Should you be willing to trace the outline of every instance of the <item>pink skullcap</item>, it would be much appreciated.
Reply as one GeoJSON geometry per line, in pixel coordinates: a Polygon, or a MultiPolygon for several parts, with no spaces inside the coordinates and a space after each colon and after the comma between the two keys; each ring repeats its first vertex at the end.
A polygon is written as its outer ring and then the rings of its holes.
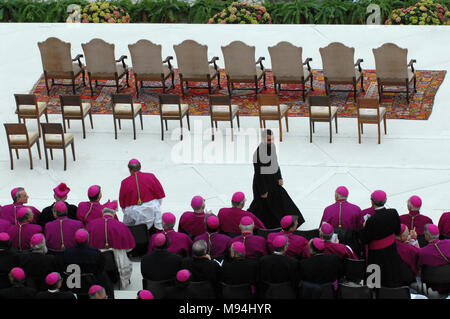
{"type": "Polygon", "coordinates": [[[116,211],[118,207],[118,205],[117,201],[109,201],[109,200],[104,204],[104,208],[108,208],[112,210],[116,211]]]}
{"type": "Polygon", "coordinates": [[[66,196],[70,191],[70,190],[65,183],[60,183],[58,186],[53,189],[54,193],[58,198],[62,198],[66,196]]]}
{"type": "Polygon", "coordinates": [[[272,243],[273,247],[278,248],[282,247],[286,244],[287,238],[285,236],[281,235],[277,236],[276,236],[272,243]]]}
{"type": "Polygon", "coordinates": [[[13,200],[16,195],[19,189],[20,188],[15,188],[11,190],[11,198],[12,196],[13,200]]]}
{"type": "Polygon", "coordinates": [[[17,210],[16,217],[19,218],[23,217],[24,216],[28,213],[29,209],[29,208],[24,206],[22,207],[17,210]]]}
{"type": "Polygon", "coordinates": [[[428,224],[427,226],[428,232],[432,235],[439,235],[439,230],[437,226],[433,224],[428,224]]]}
{"type": "Polygon", "coordinates": [[[59,212],[66,212],[67,208],[66,204],[64,202],[60,201],[56,202],[54,206],[56,211],[59,212]]]}
{"type": "Polygon", "coordinates": [[[287,215],[282,218],[280,223],[282,228],[286,228],[290,226],[291,224],[292,226],[293,219],[292,215],[287,215]]]}
{"type": "Polygon", "coordinates": [[[333,227],[329,224],[327,223],[323,223],[321,227],[321,229],[320,229],[323,234],[332,234],[334,231],[333,227]]]}
{"type": "Polygon", "coordinates": [[[405,231],[407,226],[405,224],[401,224],[401,229],[400,234],[403,234],[405,231]]]}
{"type": "Polygon", "coordinates": [[[164,234],[163,233],[159,233],[155,235],[154,239],[154,243],[156,247],[160,247],[164,245],[166,242],[166,238],[164,234]]]}
{"type": "Polygon", "coordinates": [[[43,234],[39,233],[34,234],[31,238],[30,241],[31,246],[35,246],[41,244],[44,238],[43,234]]]}
{"type": "Polygon", "coordinates": [[[412,206],[417,207],[415,208],[420,208],[422,204],[422,201],[420,197],[415,195],[413,196],[409,199],[412,206]]]}
{"type": "Polygon", "coordinates": [[[245,217],[242,217],[240,221],[240,225],[244,226],[248,226],[253,224],[254,222],[252,218],[248,216],[243,216],[245,217]]]}
{"type": "Polygon", "coordinates": [[[176,219],[175,215],[170,212],[167,212],[162,215],[162,220],[165,224],[170,225],[174,225],[176,221],[176,219]]]}
{"type": "Polygon", "coordinates": [[[16,267],[11,270],[11,274],[15,279],[20,281],[25,279],[25,273],[23,269],[18,267],[16,267]]]}
{"type": "Polygon", "coordinates": [[[194,196],[191,201],[191,207],[194,208],[198,208],[202,206],[204,201],[203,197],[196,195],[198,196],[194,196]]]}
{"type": "Polygon", "coordinates": [[[131,159],[128,164],[140,164],[140,162],[136,159],[131,159]]]}
{"type": "Polygon", "coordinates": [[[207,219],[207,226],[212,229],[215,229],[219,227],[219,220],[217,216],[209,216],[207,219]]]}
{"type": "Polygon", "coordinates": [[[246,251],[245,245],[241,242],[237,242],[239,241],[232,243],[232,247],[236,252],[241,253],[245,253],[246,251]]]}
{"type": "Polygon", "coordinates": [[[385,201],[387,197],[385,192],[381,190],[377,190],[372,193],[371,198],[375,201],[381,202],[385,201]]]}
{"type": "Polygon", "coordinates": [[[91,286],[88,292],[89,295],[95,294],[96,293],[103,289],[103,287],[99,285],[94,285],[92,286],[91,286]]]}
{"type": "Polygon", "coordinates": [[[232,197],[232,201],[237,202],[242,202],[245,198],[245,194],[242,192],[237,192],[235,193],[234,193],[232,197]]]}
{"type": "Polygon", "coordinates": [[[78,229],[75,234],[75,238],[76,242],[80,243],[85,243],[87,241],[88,237],[88,233],[87,231],[83,229],[78,229]]]}
{"type": "Polygon", "coordinates": [[[313,241],[313,245],[319,250],[324,250],[325,246],[323,240],[322,240],[319,238],[314,238],[313,241]]]}
{"type": "Polygon", "coordinates": [[[148,290],[141,290],[139,293],[139,298],[142,299],[154,299],[153,294],[148,290]]]}
{"type": "Polygon", "coordinates": [[[52,272],[46,276],[45,283],[46,281],[47,285],[52,286],[56,284],[59,281],[60,277],[58,273],[56,272],[52,272]]]}
{"type": "Polygon", "coordinates": [[[336,189],[336,193],[337,193],[342,196],[347,197],[348,197],[349,192],[347,188],[344,186],[340,186],[336,189]]]}
{"type": "Polygon", "coordinates": [[[10,237],[8,233],[3,232],[1,233],[0,234],[0,241],[4,241],[3,242],[11,240],[10,239],[10,237]]]}
{"type": "Polygon", "coordinates": [[[176,273],[176,277],[177,281],[182,282],[186,282],[190,277],[190,272],[188,270],[184,269],[181,270],[176,273]]]}
{"type": "Polygon", "coordinates": [[[88,195],[89,197],[93,197],[99,194],[100,190],[99,186],[95,185],[94,185],[90,187],[89,187],[88,191],[88,195]]]}

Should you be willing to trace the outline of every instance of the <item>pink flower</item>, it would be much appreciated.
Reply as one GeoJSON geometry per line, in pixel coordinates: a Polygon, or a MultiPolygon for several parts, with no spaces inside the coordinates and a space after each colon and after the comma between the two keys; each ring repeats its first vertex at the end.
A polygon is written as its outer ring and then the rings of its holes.
{"type": "Polygon", "coordinates": [[[108,23],[115,23],[116,21],[112,18],[111,17],[108,21],[108,23]]]}
{"type": "Polygon", "coordinates": [[[111,16],[108,12],[107,15],[106,13],[104,18],[107,20],[108,20],[112,17],[111,16]]]}
{"type": "Polygon", "coordinates": [[[119,11],[115,11],[113,12],[115,17],[118,18],[120,17],[120,15],[119,11]]]}
{"type": "Polygon", "coordinates": [[[220,24],[226,24],[226,22],[227,21],[224,20],[220,21],[220,24]]]}
{"type": "Polygon", "coordinates": [[[82,23],[89,23],[89,19],[86,17],[82,19],[82,23]]]}
{"type": "Polygon", "coordinates": [[[262,17],[259,13],[259,15],[257,15],[257,19],[260,20],[262,19],[262,17]]]}

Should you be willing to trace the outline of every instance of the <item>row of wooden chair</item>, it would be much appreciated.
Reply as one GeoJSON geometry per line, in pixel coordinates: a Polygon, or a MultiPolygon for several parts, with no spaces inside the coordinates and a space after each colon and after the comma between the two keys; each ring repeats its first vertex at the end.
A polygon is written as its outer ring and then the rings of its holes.
{"type": "MultiPolygon", "coordinates": [[[[69,79],[75,95],[75,80],[80,75],[85,86],[85,70],[88,74],[91,94],[95,95],[91,81],[95,81],[97,87],[99,80],[114,80],[117,91],[120,89],[119,80],[124,77],[129,88],[129,72],[125,60],[128,56],[124,55],[115,60],[114,45],[97,38],[82,44],[86,62],[86,68],[81,61],[81,53],[72,60],[70,44],[53,37],[38,43],[40,50],[46,86],[49,93],[48,79],[55,85],[54,79],[69,79]]],[[[183,97],[190,82],[207,82],[208,94],[220,87],[220,71],[217,64],[218,56],[208,59],[208,47],[193,40],[186,40],[173,47],[177,57],[180,82],[183,97]],[[218,80],[216,86],[211,86],[214,79],[218,80]]],[[[266,86],[266,70],[263,65],[264,56],[255,61],[255,47],[248,45],[241,41],[233,41],[229,45],[221,47],[224,58],[228,90],[230,97],[234,90],[250,88],[235,88],[234,83],[254,83],[256,95],[266,86]],[[263,79],[263,87],[259,87],[259,81],[263,79]]],[[[313,76],[309,58],[303,61],[302,48],[284,41],[268,48],[271,57],[272,71],[275,88],[277,94],[282,90],[294,90],[280,87],[284,84],[302,84],[300,91],[305,102],[306,84],[310,80],[310,90],[313,90],[313,76]]],[[[352,84],[355,102],[357,95],[357,83],[360,83],[360,90],[364,92],[363,79],[362,59],[354,60],[355,49],[338,42],[334,42],[319,50],[322,60],[326,93],[330,95],[331,85],[352,84]]],[[[171,82],[167,89],[174,88],[174,70],[171,64],[172,55],[162,61],[162,46],[147,40],[140,40],[133,44],[128,45],[131,56],[137,96],[139,96],[139,82],[143,86],[143,81],[161,81],[161,86],[146,86],[154,88],[161,88],[164,94],[166,90],[166,81],[170,76],[171,82]]],[[[379,97],[380,101],[385,91],[384,86],[400,85],[406,87],[407,102],[409,103],[410,94],[409,83],[414,82],[414,93],[416,89],[416,75],[413,64],[417,61],[413,59],[407,64],[407,49],[403,49],[392,43],[386,43],[373,51],[375,59],[379,97]]]]}

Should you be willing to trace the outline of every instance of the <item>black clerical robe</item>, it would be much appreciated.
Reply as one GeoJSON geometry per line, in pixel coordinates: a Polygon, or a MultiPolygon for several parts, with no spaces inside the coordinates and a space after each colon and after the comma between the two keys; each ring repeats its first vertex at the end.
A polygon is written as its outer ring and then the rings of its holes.
{"type": "Polygon", "coordinates": [[[268,228],[275,228],[280,227],[280,220],[287,215],[294,215],[298,216],[298,225],[304,224],[304,219],[301,213],[284,188],[279,185],[279,181],[282,177],[280,168],[278,164],[277,155],[275,145],[270,144],[261,143],[253,155],[254,174],[253,183],[253,200],[248,210],[257,216],[264,224],[268,228]],[[267,198],[261,198],[265,193],[269,193],[267,198]]]}
{"type": "Polygon", "coordinates": [[[360,235],[362,243],[366,245],[367,259],[367,265],[376,264],[380,266],[381,278],[381,285],[385,287],[395,287],[400,286],[400,277],[399,275],[401,270],[400,266],[401,260],[398,254],[395,241],[395,236],[400,234],[400,219],[396,209],[387,209],[383,207],[375,210],[375,212],[367,221],[360,235]]]}

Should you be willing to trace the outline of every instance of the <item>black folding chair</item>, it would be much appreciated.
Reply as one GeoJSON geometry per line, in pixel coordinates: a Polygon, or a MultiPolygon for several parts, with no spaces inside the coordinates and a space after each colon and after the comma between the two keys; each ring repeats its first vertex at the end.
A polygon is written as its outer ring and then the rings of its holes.
{"type": "Polygon", "coordinates": [[[142,281],[143,289],[145,289],[151,291],[152,295],[153,295],[154,299],[164,299],[166,289],[173,286],[174,284],[174,280],[172,279],[165,280],[159,281],[154,281],[143,278],[142,281]]]}
{"type": "Polygon", "coordinates": [[[260,229],[262,228],[257,229],[255,234],[263,237],[267,240],[269,234],[272,233],[279,232],[283,229],[280,227],[279,228],[269,229],[260,229]]]}
{"type": "Polygon", "coordinates": [[[354,284],[346,283],[339,283],[337,294],[338,299],[373,299],[373,295],[371,289],[367,286],[362,286],[354,284]]]}
{"type": "Polygon", "coordinates": [[[215,299],[217,295],[215,290],[211,282],[207,281],[202,281],[196,282],[190,281],[190,285],[194,291],[195,290],[199,299],[215,299]]]}
{"type": "Polygon", "coordinates": [[[148,247],[150,239],[150,236],[147,229],[147,225],[145,224],[138,224],[140,225],[136,225],[128,226],[128,227],[132,234],[135,240],[136,245],[135,247],[129,254],[130,257],[141,257],[147,254],[148,247]]]}
{"type": "Polygon", "coordinates": [[[252,289],[251,284],[230,285],[222,282],[221,284],[222,288],[222,298],[225,299],[253,299],[257,296],[256,295],[252,293],[252,289]]]}
{"type": "Polygon", "coordinates": [[[386,287],[382,287],[378,289],[377,288],[375,292],[376,294],[376,299],[411,299],[411,296],[409,287],[405,286],[401,287],[391,288],[386,287]]]}
{"type": "Polygon", "coordinates": [[[296,299],[297,295],[297,293],[293,287],[291,282],[273,283],[265,282],[263,283],[264,289],[263,299],[296,299]]]}
{"type": "Polygon", "coordinates": [[[300,281],[298,289],[298,299],[336,299],[334,288],[334,283],[328,283],[320,284],[307,281],[300,281]]]}
{"type": "Polygon", "coordinates": [[[365,280],[366,276],[366,262],[363,258],[362,260],[350,259],[346,258],[345,260],[344,258],[344,280],[352,282],[357,283],[359,284],[360,282],[365,280]]]}
{"type": "Polygon", "coordinates": [[[311,230],[297,230],[293,232],[293,234],[301,236],[308,240],[308,241],[312,239],[317,237],[318,238],[320,234],[319,233],[319,229],[313,229],[311,230]]]}

